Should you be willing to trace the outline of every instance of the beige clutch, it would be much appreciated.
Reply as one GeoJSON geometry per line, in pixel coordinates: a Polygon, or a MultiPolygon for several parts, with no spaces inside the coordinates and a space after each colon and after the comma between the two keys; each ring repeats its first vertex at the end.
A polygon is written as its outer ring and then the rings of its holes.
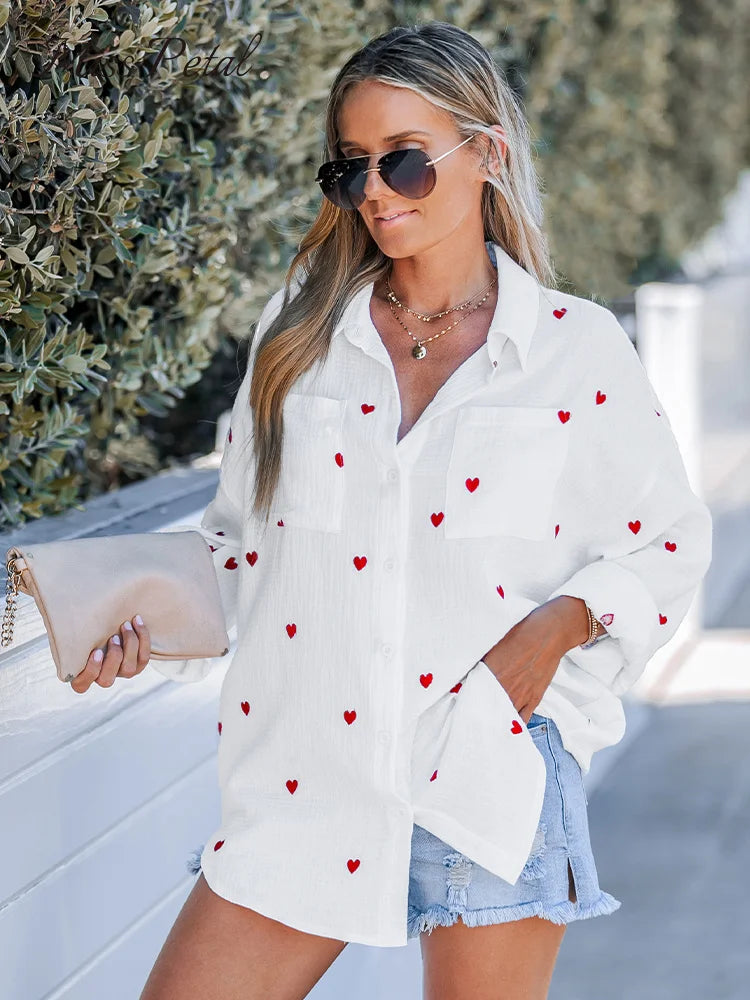
{"type": "Polygon", "coordinates": [[[6,606],[2,627],[2,646],[12,643],[16,593],[20,591],[33,597],[42,616],[59,678],[67,683],[83,670],[92,649],[98,646],[104,648],[109,637],[119,632],[122,623],[140,613],[150,633],[152,659],[183,659],[221,657],[229,651],[229,640],[210,545],[204,536],[196,530],[169,530],[161,532],[82,538],[11,547],[5,554],[8,572],[6,606]]]}

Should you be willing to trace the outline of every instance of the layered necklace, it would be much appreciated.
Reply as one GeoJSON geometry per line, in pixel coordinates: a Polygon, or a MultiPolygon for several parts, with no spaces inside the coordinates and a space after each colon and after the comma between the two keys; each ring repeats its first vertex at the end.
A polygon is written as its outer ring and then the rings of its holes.
{"type": "Polygon", "coordinates": [[[386,276],[387,296],[392,314],[397,321],[406,331],[415,343],[411,355],[418,360],[424,358],[427,354],[426,344],[437,339],[461,323],[486,300],[497,280],[496,274],[488,286],[471,298],[462,303],[440,312],[430,315],[421,314],[413,310],[401,302],[396,296],[390,284],[390,278],[386,276]],[[402,321],[394,308],[394,304],[404,311],[413,315],[422,322],[429,322],[453,312],[459,311],[465,314],[438,333],[424,340],[415,336],[402,321]],[[478,295],[483,296],[475,305],[471,305],[478,295]]]}

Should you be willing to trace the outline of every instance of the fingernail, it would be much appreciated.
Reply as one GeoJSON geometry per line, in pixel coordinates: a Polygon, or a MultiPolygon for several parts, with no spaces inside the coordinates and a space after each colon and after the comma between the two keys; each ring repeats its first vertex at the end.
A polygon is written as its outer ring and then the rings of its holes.
{"type": "Polygon", "coordinates": [[[111,641],[115,643],[116,644],[121,644],[121,641],[119,635],[115,634],[111,637],[111,641]]]}
{"type": "Polygon", "coordinates": [[[103,651],[98,648],[94,651],[93,657],[96,662],[101,662],[103,658],[103,651]]]}
{"type": "Polygon", "coordinates": [[[122,628],[133,631],[133,627],[130,621],[126,620],[123,624],[122,628]]]}
{"type": "Polygon", "coordinates": [[[137,613],[134,620],[136,624],[140,626],[143,625],[143,620],[139,613],[138,615],[137,613]]]}

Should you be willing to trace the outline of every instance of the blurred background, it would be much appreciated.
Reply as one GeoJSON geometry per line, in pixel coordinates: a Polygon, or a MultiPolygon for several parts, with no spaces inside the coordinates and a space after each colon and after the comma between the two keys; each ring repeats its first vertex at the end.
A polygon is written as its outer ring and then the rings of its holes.
{"type": "MultiPolygon", "coordinates": [[[[745,910],[750,881],[750,270],[750,8],[747,0],[496,0],[492,3],[319,2],[0,0],[0,546],[196,523],[214,492],[229,408],[244,372],[248,339],[321,201],[314,179],[323,149],[322,112],[329,85],[342,63],[367,40],[397,24],[444,20],[462,26],[488,48],[524,102],[532,130],[552,253],[565,290],[597,300],[615,311],[631,337],[675,430],[693,487],[709,504],[714,518],[714,560],[686,621],[624,698],[628,724],[623,741],[596,754],[586,781],[592,842],[602,887],[623,902],[616,914],[567,926],[549,1000],[745,1000],[750,979],[750,934],[745,910]]],[[[31,598],[20,598],[13,645],[0,649],[0,849],[11,862],[0,873],[0,994],[4,1000],[135,998],[191,885],[184,861],[216,823],[216,709],[224,666],[199,685],[177,685],[148,670],[130,684],[76,695],[56,678],[44,630],[31,598]]],[[[422,994],[419,943],[395,950],[350,945],[309,996],[319,1000],[413,1000],[422,994]]]]}

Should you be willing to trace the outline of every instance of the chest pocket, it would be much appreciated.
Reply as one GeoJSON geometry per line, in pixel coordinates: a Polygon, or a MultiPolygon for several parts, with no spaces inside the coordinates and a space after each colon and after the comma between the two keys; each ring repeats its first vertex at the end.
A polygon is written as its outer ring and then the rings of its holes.
{"type": "Polygon", "coordinates": [[[345,490],[343,458],[343,425],[346,402],[323,396],[289,392],[285,398],[283,407],[284,435],[281,470],[276,506],[285,525],[319,531],[337,532],[342,530],[345,490]]]}
{"type": "Polygon", "coordinates": [[[444,529],[446,538],[454,538],[508,535],[534,540],[551,539],[555,491],[566,461],[570,428],[559,420],[557,409],[552,407],[470,406],[459,409],[447,473],[444,529]]]}

